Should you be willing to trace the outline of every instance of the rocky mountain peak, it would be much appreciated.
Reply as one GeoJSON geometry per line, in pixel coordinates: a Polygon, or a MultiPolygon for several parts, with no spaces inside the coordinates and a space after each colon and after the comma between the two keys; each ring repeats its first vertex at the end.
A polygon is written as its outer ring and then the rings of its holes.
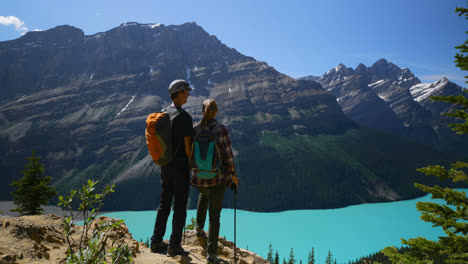
{"type": "Polygon", "coordinates": [[[84,32],[80,29],[72,26],[66,25],[61,25],[45,31],[32,31],[28,32],[23,36],[19,38],[20,41],[27,42],[41,41],[50,43],[68,41],[73,41],[82,40],[84,37],[84,32]]]}
{"type": "Polygon", "coordinates": [[[381,59],[376,62],[368,69],[369,77],[372,83],[381,80],[392,80],[394,88],[401,87],[405,90],[409,89],[413,85],[420,83],[419,79],[415,77],[414,73],[407,68],[402,68],[390,62],[385,59],[381,59]]]}
{"type": "Polygon", "coordinates": [[[447,82],[450,81],[446,78],[448,77],[443,76],[445,77],[443,77],[437,82],[447,82]]]}
{"type": "Polygon", "coordinates": [[[319,82],[334,82],[342,80],[346,77],[353,74],[354,72],[355,71],[351,68],[346,67],[344,64],[340,63],[340,64],[330,70],[318,79],[319,82]]]}
{"type": "Polygon", "coordinates": [[[402,69],[390,62],[389,62],[385,59],[380,59],[372,65],[369,69],[370,72],[378,79],[389,79],[398,78],[399,75],[401,75],[402,69]]]}
{"type": "Polygon", "coordinates": [[[335,70],[335,72],[339,72],[345,70],[346,68],[346,66],[345,65],[340,63],[339,65],[334,68],[335,70]]]}
{"type": "Polygon", "coordinates": [[[363,74],[367,71],[367,67],[362,63],[361,63],[355,68],[354,72],[357,74],[363,74]]]}
{"type": "MultiPolygon", "coordinates": [[[[4,73],[10,72],[9,67],[14,68],[15,74],[4,75],[0,82],[0,99],[14,98],[36,91],[56,87],[62,83],[72,82],[83,77],[89,80],[102,80],[115,75],[133,75],[151,79],[168,71],[168,79],[181,78],[189,78],[195,69],[205,69],[210,71],[216,68],[226,68],[238,63],[255,60],[250,57],[244,56],[234,49],[228,47],[215,37],[193,22],[168,26],[158,23],[145,24],[136,22],[127,22],[107,31],[85,36],[82,30],[66,25],[40,32],[31,32],[20,38],[0,43],[0,69],[4,69],[4,73]]],[[[208,79],[203,81],[208,84],[208,79]]]]}
{"type": "Polygon", "coordinates": [[[424,101],[428,100],[430,96],[435,95],[457,95],[461,92],[462,88],[459,86],[449,81],[446,77],[442,77],[441,79],[435,82],[431,83],[421,83],[414,85],[409,89],[411,94],[416,102],[424,104],[423,100],[424,101]]]}

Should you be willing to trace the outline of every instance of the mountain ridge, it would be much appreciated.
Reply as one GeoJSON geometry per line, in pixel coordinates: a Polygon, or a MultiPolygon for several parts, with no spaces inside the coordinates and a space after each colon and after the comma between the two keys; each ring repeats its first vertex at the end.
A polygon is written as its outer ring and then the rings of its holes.
{"type": "MultiPolygon", "coordinates": [[[[24,41],[0,43],[0,149],[2,182],[6,183],[18,178],[26,157],[34,150],[41,156],[55,187],[62,193],[79,188],[88,178],[100,180],[101,184],[118,183],[113,199],[106,202],[106,210],[147,210],[156,208],[160,190],[159,169],[149,158],[144,136],[144,123],[147,115],[169,104],[168,85],[173,79],[185,79],[195,87],[184,109],[197,121],[201,119],[201,106],[204,99],[211,97],[217,101],[220,110],[218,120],[228,127],[231,134],[238,172],[242,182],[239,188],[238,207],[246,210],[269,211],[300,209],[334,208],[354,204],[412,198],[420,194],[412,185],[413,181],[433,182],[417,174],[414,168],[441,160],[444,164],[455,160],[455,156],[374,130],[362,127],[347,117],[333,95],[318,82],[297,80],[281,73],[266,63],[241,54],[226,45],[194,23],[187,23],[180,26],[167,26],[152,24],[125,23],[106,32],[59,42],[48,43],[47,39],[64,39],[60,37],[45,38],[52,32],[34,32],[34,36],[46,40],[28,46],[24,41]],[[383,157],[401,171],[381,165],[383,157]],[[130,193],[134,199],[126,199],[130,193]]],[[[11,187],[3,183],[0,193],[0,199],[10,200],[11,187]]],[[[74,27],[60,27],[53,32],[69,36],[63,30],[70,30],[72,36],[82,34],[74,27]]],[[[192,192],[189,206],[195,207],[196,193],[192,192]]],[[[230,207],[233,199],[229,195],[225,201],[225,206],[230,207]]],[[[351,79],[358,84],[364,81],[360,77],[351,79]]]]}
{"type": "Polygon", "coordinates": [[[454,151],[464,155],[468,154],[465,150],[468,145],[458,136],[445,126],[456,121],[440,114],[454,109],[452,105],[442,102],[434,102],[428,98],[432,95],[457,95],[462,94],[463,88],[444,77],[434,83],[424,84],[407,68],[402,68],[384,59],[379,59],[370,68],[361,63],[354,70],[341,64],[320,76],[312,77],[308,76],[298,79],[312,79],[321,83],[323,87],[336,97],[344,112],[352,119],[360,124],[375,128],[427,144],[446,151],[454,151]]]}

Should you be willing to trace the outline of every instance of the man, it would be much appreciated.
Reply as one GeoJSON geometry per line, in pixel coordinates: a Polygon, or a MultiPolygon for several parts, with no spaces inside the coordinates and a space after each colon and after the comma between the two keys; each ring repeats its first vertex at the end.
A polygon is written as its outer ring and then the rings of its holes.
{"type": "Polygon", "coordinates": [[[189,255],[181,246],[182,236],[186,218],[186,206],[188,197],[190,176],[189,169],[189,162],[188,158],[191,153],[191,148],[193,132],[193,125],[191,116],[180,107],[187,102],[191,89],[185,80],[174,80],[169,87],[169,92],[173,103],[165,109],[172,118],[172,136],[175,155],[173,159],[167,164],[161,167],[161,187],[162,185],[160,204],[157,214],[153,234],[151,238],[151,251],[154,253],[163,253],[167,250],[167,256],[184,255],[189,255]],[[174,199],[174,212],[172,222],[172,232],[169,245],[162,240],[166,230],[166,225],[171,208],[173,197],[174,199]]]}

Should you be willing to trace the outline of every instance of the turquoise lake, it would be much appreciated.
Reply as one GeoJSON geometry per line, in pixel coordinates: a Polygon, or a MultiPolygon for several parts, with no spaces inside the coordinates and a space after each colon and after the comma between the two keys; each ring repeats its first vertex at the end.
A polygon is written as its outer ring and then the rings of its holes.
{"type": "MultiPolygon", "coordinates": [[[[262,213],[237,210],[237,246],[243,248],[247,248],[265,258],[268,253],[268,245],[272,244],[274,251],[279,250],[280,260],[288,258],[292,247],[297,260],[301,259],[305,263],[310,250],[314,246],[316,263],[324,263],[329,249],[339,264],[376,252],[390,245],[401,246],[401,237],[406,239],[421,236],[432,240],[436,240],[445,234],[440,227],[435,228],[429,223],[422,221],[416,207],[417,201],[432,201],[440,203],[444,200],[433,200],[428,195],[421,198],[405,201],[386,203],[357,205],[339,209],[286,211],[274,213],[262,213]]],[[[152,234],[156,213],[155,211],[124,211],[104,214],[107,216],[124,220],[135,239],[146,241],[152,234]]],[[[222,209],[220,236],[224,236],[229,240],[233,241],[234,237],[233,222],[234,224],[234,209],[222,209]]],[[[170,238],[172,213],[167,224],[165,239],[170,238]]],[[[196,210],[189,210],[187,214],[187,224],[191,223],[190,219],[196,215],[196,210]]],[[[208,218],[204,229],[208,229],[208,218]]],[[[463,189],[466,193],[468,189],[463,189]]]]}

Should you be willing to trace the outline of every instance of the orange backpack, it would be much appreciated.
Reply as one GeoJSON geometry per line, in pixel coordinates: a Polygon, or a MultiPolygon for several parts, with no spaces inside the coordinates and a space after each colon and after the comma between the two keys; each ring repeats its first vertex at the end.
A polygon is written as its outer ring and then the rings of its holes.
{"type": "Polygon", "coordinates": [[[172,120],[179,114],[178,110],[174,107],[169,107],[162,110],[162,111],[153,113],[148,116],[146,122],[146,129],[145,133],[146,141],[149,152],[152,157],[153,161],[157,164],[162,166],[170,162],[175,155],[173,147],[172,138],[172,120]]]}

